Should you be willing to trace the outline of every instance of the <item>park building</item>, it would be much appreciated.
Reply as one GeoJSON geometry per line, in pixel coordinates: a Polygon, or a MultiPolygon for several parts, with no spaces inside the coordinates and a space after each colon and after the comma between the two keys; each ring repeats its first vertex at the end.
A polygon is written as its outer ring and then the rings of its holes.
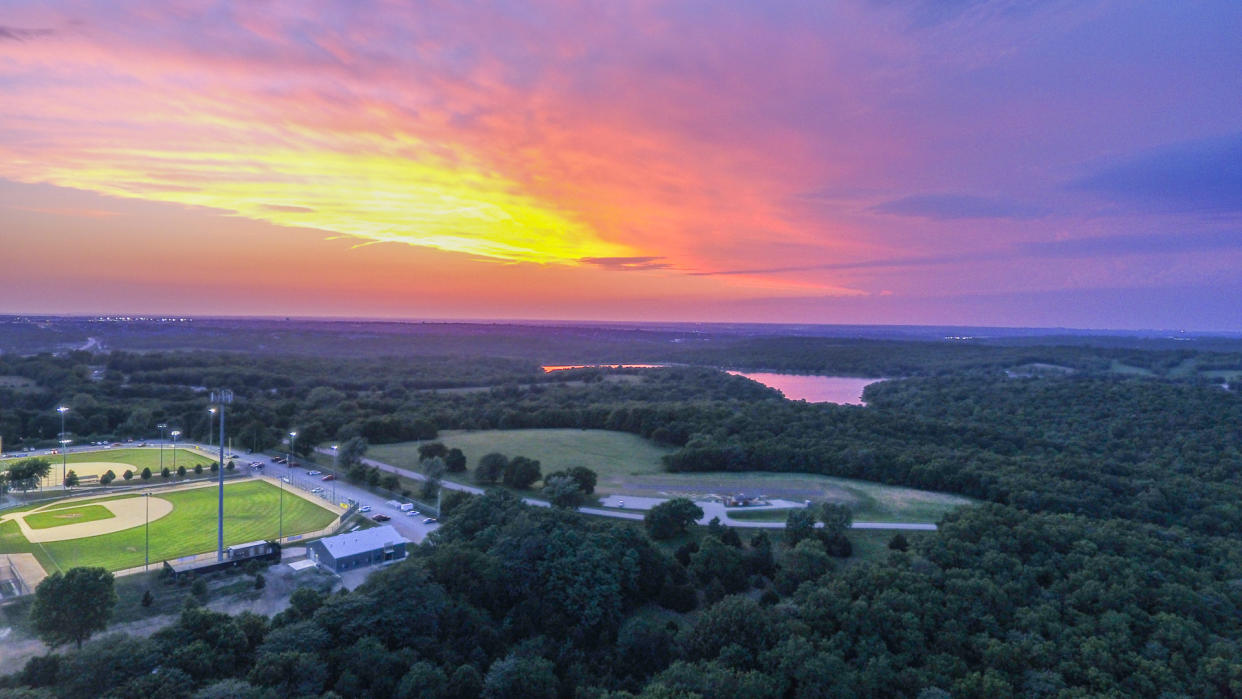
{"type": "Polygon", "coordinates": [[[341,572],[357,568],[400,560],[406,557],[406,541],[390,524],[374,528],[358,530],[313,541],[307,547],[309,558],[324,568],[336,572],[341,572]]]}

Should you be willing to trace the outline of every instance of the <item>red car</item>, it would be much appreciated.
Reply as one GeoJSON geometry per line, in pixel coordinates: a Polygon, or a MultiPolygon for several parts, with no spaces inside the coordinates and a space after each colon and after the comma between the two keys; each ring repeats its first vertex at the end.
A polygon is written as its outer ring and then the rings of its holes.
{"type": "Polygon", "coordinates": [[[380,513],[373,516],[372,519],[377,522],[385,522],[391,519],[387,514],[380,513]]]}
{"type": "Polygon", "coordinates": [[[331,481],[335,480],[335,476],[333,474],[329,474],[322,477],[320,481],[331,481]]]}

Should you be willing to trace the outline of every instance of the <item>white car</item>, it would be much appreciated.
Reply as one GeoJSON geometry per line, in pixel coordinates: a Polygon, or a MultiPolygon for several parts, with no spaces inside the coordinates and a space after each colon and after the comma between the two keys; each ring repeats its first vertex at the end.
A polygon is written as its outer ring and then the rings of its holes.
{"type": "Polygon", "coordinates": [[[359,511],[364,513],[372,511],[372,507],[368,505],[364,505],[362,506],[361,506],[359,511]]]}
{"type": "Polygon", "coordinates": [[[282,477],[279,479],[285,483],[291,483],[291,479],[288,477],[282,477]]]}
{"type": "Polygon", "coordinates": [[[307,475],[310,476],[316,476],[321,474],[322,472],[318,470],[311,470],[313,471],[308,471],[307,475]]]}
{"type": "Polygon", "coordinates": [[[317,487],[310,490],[311,493],[321,493],[325,490],[321,487],[317,487]]]}
{"type": "Polygon", "coordinates": [[[420,512],[416,510],[406,511],[406,515],[412,517],[421,515],[420,514],[420,512]]]}

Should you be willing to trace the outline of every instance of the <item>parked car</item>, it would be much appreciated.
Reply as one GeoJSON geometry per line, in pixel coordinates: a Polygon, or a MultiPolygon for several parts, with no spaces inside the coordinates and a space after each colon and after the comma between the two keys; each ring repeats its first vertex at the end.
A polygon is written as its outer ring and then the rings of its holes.
{"type": "Polygon", "coordinates": [[[312,488],[309,492],[316,494],[324,492],[324,488],[320,487],[314,487],[316,488],[312,488]]]}
{"type": "Polygon", "coordinates": [[[282,477],[279,479],[285,483],[291,483],[291,479],[290,478],[286,476],[287,477],[282,477]]]}
{"type": "Polygon", "coordinates": [[[284,463],[285,461],[286,460],[282,457],[278,456],[272,458],[273,463],[284,463]]]}
{"type": "Polygon", "coordinates": [[[432,517],[428,517],[423,520],[423,524],[433,524],[438,522],[437,518],[432,517]]]}
{"type": "Polygon", "coordinates": [[[329,474],[324,476],[320,479],[323,481],[333,481],[335,480],[335,476],[333,474],[329,474]]]}
{"type": "Polygon", "coordinates": [[[418,516],[422,513],[416,510],[410,510],[405,513],[406,515],[411,517],[418,516]]]}
{"type": "Polygon", "coordinates": [[[380,513],[373,516],[372,519],[377,522],[385,522],[391,519],[387,514],[380,513]]]}
{"type": "Polygon", "coordinates": [[[359,511],[363,513],[369,512],[372,511],[372,507],[368,505],[365,505],[361,506],[359,511]]]}
{"type": "Polygon", "coordinates": [[[310,476],[316,476],[321,474],[322,472],[318,470],[310,470],[312,471],[308,471],[307,475],[310,476]]]}

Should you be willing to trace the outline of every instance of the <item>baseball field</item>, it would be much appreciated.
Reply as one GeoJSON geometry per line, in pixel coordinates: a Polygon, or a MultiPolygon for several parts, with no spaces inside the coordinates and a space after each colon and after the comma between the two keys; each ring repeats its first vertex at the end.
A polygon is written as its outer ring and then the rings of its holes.
{"type": "MultiPolygon", "coordinates": [[[[72,498],[0,515],[0,553],[32,553],[48,572],[80,566],[101,566],[114,571],[143,565],[149,525],[150,562],[155,563],[214,550],[216,545],[216,517],[217,491],[211,484],[200,487],[151,490],[151,495],[129,494],[90,498],[72,498]]],[[[275,539],[281,530],[287,536],[324,529],[338,516],[330,505],[317,502],[259,480],[248,480],[225,485],[225,545],[229,545],[264,539],[275,539]]]]}

